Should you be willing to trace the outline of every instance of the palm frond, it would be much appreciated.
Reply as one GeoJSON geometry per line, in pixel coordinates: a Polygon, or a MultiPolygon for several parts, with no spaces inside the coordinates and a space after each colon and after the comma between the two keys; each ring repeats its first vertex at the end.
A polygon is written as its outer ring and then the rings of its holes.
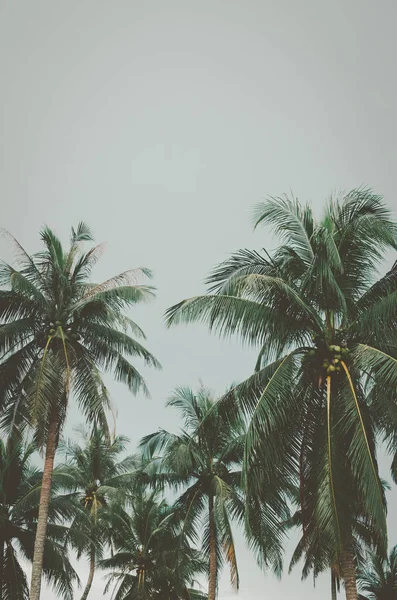
{"type": "Polygon", "coordinates": [[[297,199],[285,197],[271,197],[256,206],[254,210],[254,224],[256,228],[261,224],[266,224],[270,226],[280,238],[288,244],[294,247],[297,253],[304,262],[308,264],[313,257],[313,251],[311,245],[311,238],[314,227],[314,221],[311,209],[308,205],[302,206],[297,199]]]}

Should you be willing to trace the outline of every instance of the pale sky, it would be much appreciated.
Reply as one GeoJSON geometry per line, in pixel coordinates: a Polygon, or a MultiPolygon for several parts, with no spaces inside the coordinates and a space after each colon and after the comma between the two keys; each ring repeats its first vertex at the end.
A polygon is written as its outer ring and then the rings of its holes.
{"type": "MultiPolygon", "coordinates": [[[[238,248],[259,248],[270,243],[263,230],[253,235],[250,224],[251,207],[268,194],[280,194],[291,189],[303,200],[311,200],[318,212],[331,191],[368,184],[395,204],[395,172],[397,137],[395,56],[397,7],[395,0],[274,0],[199,0],[153,0],[149,3],[136,0],[0,0],[0,76],[1,80],[0,187],[2,202],[1,225],[12,231],[29,251],[38,250],[38,230],[46,222],[66,240],[70,226],[83,219],[93,227],[98,241],[107,240],[107,250],[96,272],[98,280],[138,265],[154,269],[158,300],[136,311],[134,315],[148,334],[148,348],[163,362],[163,372],[144,370],[153,399],[132,398],[122,386],[110,386],[118,409],[118,432],[130,436],[132,452],[139,437],[160,427],[176,428],[175,413],[164,410],[165,399],[174,386],[185,384],[195,386],[200,378],[217,392],[252,372],[255,352],[210,336],[202,326],[165,330],[162,315],[167,307],[183,298],[203,291],[202,281],[212,267],[238,248]]],[[[283,599],[307,600],[329,596],[328,578],[320,579],[314,591],[311,580],[301,584],[299,569],[279,582],[273,576],[261,574],[243,545],[240,549],[241,600],[283,599]]],[[[390,498],[390,539],[397,543],[396,491],[390,498]]],[[[220,588],[220,600],[233,598],[225,575],[220,588]]],[[[98,573],[90,597],[102,597],[103,583],[98,573]]],[[[71,408],[68,430],[80,419],[76,410],[71,408]]],[[[79,570],[84,583],[88,567],[81,563],[79,570]]],[[[42,600],[54,598],[47,590],[42,600]]]]}

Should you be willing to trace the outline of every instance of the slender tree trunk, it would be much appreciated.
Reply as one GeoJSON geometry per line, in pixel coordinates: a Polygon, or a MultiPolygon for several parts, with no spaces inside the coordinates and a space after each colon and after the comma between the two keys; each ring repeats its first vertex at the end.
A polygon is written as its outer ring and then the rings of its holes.
{"type": "Polygon", "coordinates": [[[216,546],[216,529],[214,513],[214,503],[213,496],[210,494],[209,499],[209,570],[208,599],[209,600],[216,600],[217,584],[217,573],[218,567],[217,563],[216,546]]]}
{"type": "Polygon", "coordinates": [[[341,561],[342,570],[345,587],[346,595],[346,600],[358,600],[357,586],[356,581],[356,570],[353,550],[351,546],[347,546],[342,554],[341,561]]]}
{"type": "Polygon", "coordinates": [[[337,593],[336,578],[333,572],[331,570],[331,599],[333,600],[337,600],[337,593]]]}
{"type": "Polygon", "coordinates": [[[30,600],[39,600],[40,596],[42,573],[45,543],[50,499],[52,478],[54,462],[58,439],[57,432],[58,427],[57,418],[57,413],[54,411],[51,416],[46,447],[46,451],[40,496],[40,501],[33,557],[30,594],[30,600]]]}
{"type": "Polygon", "coordinates": [[[96,560],[95,555],[95,549],[94,546],[91,550],[90,561],[90,566],[88,579],[83,594],[81,598],[81,600],[86,600],[90,591],[93,581],[94,577],[96,560]]]}

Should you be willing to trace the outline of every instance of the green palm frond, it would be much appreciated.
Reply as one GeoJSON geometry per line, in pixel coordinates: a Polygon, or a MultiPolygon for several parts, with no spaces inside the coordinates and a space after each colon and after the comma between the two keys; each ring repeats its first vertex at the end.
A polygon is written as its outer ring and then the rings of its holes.
{"type": "Polygon", "coordinates": [[[364,500],[367,513],[372,515],[376,528],[387,545],[387,537],[385,500],[375,455],[375,450],[366,404],[359,397],[352,380],[352,376],[344,362],[342,362],[347,381],[346,390],[343,395],[352,400],[345,415],[345,425],[347,430],[351,428],[351,441],[348,455],[351,460],[353,473],[361,489],[361,493],[364,500]]]}
{"type": "MultiPolygon", "coordinates": [[[[270,198],[256,207],[254,214],[255,226],[266,225],[278,236],[280,243],[273,252],[241,250],[213,270],[208,280],[209,294],[188,299],[168,309],[166,315],[167,325],[200,322],[222,337],[237,336],[242,342],[257,346],[259,354],[254,374],[221,398],[217,412],[228,424],[238,417],[248,422],[242,465],[244,488],[252,503],[261,490],[259,485],[275,481],[279,499],[289,497],[294,485],[298,487],[303,533],[313,524],[318,533],[297,550],[297,555],[305,557],[305,573],[318,574],[323,568],[339,564],[344,546],[351,547],[360,536],[363,549],[376,546],[381,553],[386,543],[384,494],[376,460],[376,440],[384,437],[394,455],[392,470],[397,473],[396,345],[394,340],[397,323],[397,271],[395,265],[378,281],[378,269],[387,252],[397,250],[397,225],[382,198],[364,187],[331,198],[321,219],[316,222],[310,207],[291,197],[270,198]],[[318,561],[313,562],[314,551],[319,551],[318,561]],[[261,477],[253,477],[252,472],[261,473],[261,477]]],[[[261,542],[254,536],[261,523],[252,514],[246,516],[252,547],[261,551],[261,542]]],[[[277,519],[267,521],[268,540],[277,539],[277,519]]],[[[277,495],[275,489],[271,503],[261,500],[269,516],[277,495]]],[[[273,544],[272,553],[277,564],[277,544],[273,544]]],[[[236,518],[241,519],[242,510],[236,506],[236,518]]]]}
{"type": "Polygon", "coordinates": [[[311,245],[311,239],[315,225],[313,215],[311,209],[308,205],[302,206],[297,199],[285,197],[271,197],[256,206],[254,212],[253,216],[255,228],[262,224],[270,225],[278,236],[295,250],[300,258],[308,265],[313,257],[313,251],[311,245]]]}
{"type": "Polygon", "coordinates": [[[86,241],[93,241],[93,234],[90,228],[84,221],[78,222],[77,229],[71,228],[71,245],[81,242],[86,241]]]}
{"type": "Polygon", "coordinates": [[[215,268],[211,274],[207,279],[210,293],[216,293],[225,294],[226,286],[229,286],[230,280],[234,280],[249,275],[269,275],[276,276],[280,274],[277,266],[257,252],[245,249],[239,251],[231,256],[231,258],[215,268]]]}
{"type": "Polygon", "coordinates": [[[119,454],[125,450],[126,438],[120,437],[110,439],[106,431],[94,424],[90,437],[82,431],[84,446],[74,443],[63,443],[62,449],[68,462],[56,467],[54,474],[55,481],[70,493],[65,496],[67,500],[71,499],[76,506],[74,517],[69,529],[68,542],[72,548],[76,549],[79,557],[85,555],[90,558],[94,549],[96,560],[101,559],[105,548],[112,545],[113,507],[120,511],[126,504],[128,495],[134,487],[140,472],[137,458],[131,456],[121,459],[119,454]]]}
{"type": "Polygon", "coordinates": [[[148,392],[140,372],[127,360],[129,356],[143,360],[149,366],[161,367],[158,362],[133,336],[144,337],[143,331],[128,317],[122,314],[125,308],[152,297],[153,289],[140,283],[140,279],[151,278],[151,273],[146,269],[129,270],[100,284],[90,283],[91,270],[102,252],[102,247],[96,246],[87,252],[83,252],[83,243],[93,240],[91,232],[86,223],[79,223],[76,229],[72,229],[69,249],[65,250],[59,238],[48,226],[44,227],[40,234],[44,250],[31,256],[15,241],[19,259],[16,267],[3,263],[0,269],[0,353],[2,357],[0,373],[3,382],[0,399],[0,419],[6,427],[15,421],[21,424],[27,421],[40,427],[40,423],[48,417],[54,404],[60,417],[66,414],[69,394],[75,399],[89,418],[98,418],[104,426],[109,402],[101,371],[111,371],[117,379],[124,382],[134,394],[141,390],[148,392]]]}
{"type": "Polygon", "coordinates": [[[6,543],[4,551],[3,564],[2,591],[2,598],[5,600],[27,600],[28,596],[28,587],[26,575],[22,568],[20,563],[17,558],[16,553],[11,543],[6,543]]]}
{"type": "MultiPolygon", "coordinates": [[[[76,229],[72,229],[69,248],[65,248],[57,235],[46,225],[40,233],[42,250],[31,256],[11,237],[17,249],[18,259],[16,265],[0,264],[0,376],[2,384],[0,391],[0,426],[9,431],[28,426],[32,427],[35,441],[42,449],[51,442],[50,455],[54,454],[68,412],[69,400],[73,399],[90,421],[98,424],[110,438],[108,418],[114,416],[108,392],[103,380],[104,374],[110,371],[116,380],[123,382],[134,395],[141,391],[147,395],[148,391],[142,375],[129,358],[142,360],[149,366],[161,367],[158,362],[133,336],[144,337],[143,332],[123,311],[154,296],[154,289],[143,282],[152,276],[147,269],[129,270],[102,283],[93,283],[90,278],[92,269],[102,252],[102,246],[96,246],[86,252],[83,248],[85,242],[92,241],[92,234],[86,223],[79,223],[76,229]]],[[[31,581],[38,580],[43,549],[42,540],[38,537],[31,581]]],[[[58,579],[58,590],[67,595],[71,589],[67,581],[58,579]]],[[[43,492],[40,529],[46,526],[43,520],[47,510],[47,501],[43,492]]],[[[46,461],[47,468],[52,468],[51,462],[46,461]]],[[[46,478],[52,474],[46,471],[46,478]]]]}
{"type": "Polygon", "coordinates": [[[177,491],[178,495],[174,506],[176,513],[181,520],[181,540],[186,539],[195,544],[201,543],[202,551],[208,555],[211,537],[208,512],[213,504],[216,535],[215,541],[217,558],[217,570],[227,561],[233,585],[237,587],[239,578],[231,522],[235,519],[243,528],[249,540],[255,537],[256,541],[252,546],[262,565],[272,564],[275,570],[279,570],[281,559],[281,540],[283,535],[277,521],[279,513],[285,515],[286,503],[276,486],[270,490],[267,485],[262,487],[262,496],[251,512],[252,502],[244,499],[241,471],[246,436],[244,419],[239,406],[234,413],[227,411],[237,394],[235,390],[227,392],[219,402],[213,402],[210,391],[202,387],[195,394],[190,388],[177,388],[167,403],[178,410],[182,417],[184,428],[180,435],[161,430],[145,437],[140,444],[146,459],[153,459],[153,468],[149,467],[152,479],[163,489],[165,485],[177,491]],[[258,507],[261,515],[254,525],[254,520],[258,507]],[[258,535],[251,537],[250,532],[255,528],[258,535]],[[203,519],[208,524],[203,527],[203,519]]]}
{"type": "Polygon", "coordinates": [[[149,598],[154,599],[171,598],[183,600],[200,594],[199,590],[190,588],[197,575],[204,572],[204,562],[199,552],[191,547],[180,535],[180,521],[173,508],[160,499],[156,491],[148,493],[145,488],[137,486],[130,514],[126,514],[118,521],[114,520],[114,551],[112,556],[101,561],[99,566],[110,571],[107,577],[106,591],[114,587],[114,597],[123,598],[149,598]]]}
{"type": "Polygon", "coordinates": [[[366,563],[360,570],[358,574],[358,583],[360,592],[362,592],[364,600],[391,600],[396,597],[397,589],[397,545],[390,552],[389,556],[385,559],[374,553],[370,554],[367,558],[366,563]]]}

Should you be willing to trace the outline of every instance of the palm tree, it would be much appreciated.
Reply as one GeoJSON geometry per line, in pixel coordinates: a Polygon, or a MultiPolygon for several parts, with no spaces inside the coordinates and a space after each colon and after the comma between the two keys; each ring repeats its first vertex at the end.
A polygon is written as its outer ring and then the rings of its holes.
{"type": "Polygon", "coordinates": [[[107,429],[106,411],[111,407],[109,395],[102,378],[101,371],[111,372],[117,380],[125,383],[131,392],[148,391],[139,371],[125,358],[130,356],[143,358],[147,364],[159,367],[159,363],[133,336],[144,337],[141,329],[122,313],[122,309],[153,297],[153,288],[136,283],[141,275],[151,276],[145,268],[126,272],[99,284],[90,282],[91,272],[101,253],[102,246],[93,247],[87,253],[82,250],[82,243],[93,239],[87,226],[82,223],[71,234],[70,248],[66,251],[53,231],[46,227],[40,232],[44,250],[30,257],[15,239],[19,261],[16,267],[3,263],[0,270],[0,352],[2,356],[0,366],[1,393],[0,404],[3,425],[12,429],[16,424],[30,424],[35,428],[36,440],[40,447],[45,447],[45,458],[30,593],[30,600],[39,600],[40,594],[42,567],[53,466],[60,433],[66,417],[69,398],[71,394],[85,417],[91,422],[96,420],[102,428],[107,429]]]}
{"type": "Polygon", "coordinates": [[[397,544],[391,551],[388,558],[384,559],[375,553],[370,556],[370,562],[359,570],[358,577],[359,588],[363,595],[359,597],[363,600],[394,600],[397,596],[397,544]]]}
{"type": "Polygon", "coordinates": [[[90,592],[94,577],[97,560],[102,558],[104,549],[111,543],[112,531],[112,512],[108,509],[114,504],[123,506],[126,495],[132,488],[140,462],[134,457],[130,456],[121,459],[119,454],[124,453],[128,439],[118,435],[112,440],[99,428],[94,426],[90,436],[83,432],[84,446],[69,441],[64,448],[67,463],[55,468],[59,480],[61,479],[64,487],[72,490],[72,497],[76,500],[83,510],[78,511],[76,516],[70,526],[70,530],[72,546],[77,552],[78,560],[83,555],[88,556],[90,565],[88,579],[81,600],[86,600],[90,592]]]}
{"type": "Polygon", "coordinates": [[[255,373],[222,400],[227,413],[243,412],[251,416],[245,445],[244,470],[249,471],[251,461],[260,457],[265,472],[277,464],[284,466],[299,483],[302,503],[309,492],[315,494],[309,514],[303,511],[304,524],[314,519],[318,528],[331,541],[336,562],[341,566],[348,600],[357,600],[356,582],[352,542],[351,497],[362,506],[362,513],[386,546],[385,503],[376,460],[374,427],[383,427],[379,419],[371,418],[370,408],[378,402],[384,415],[391,411],[390,392],[397,386],[397,365],[394,336],[397,319],[397,266],[393,267],[384,277],[376,281],[377,268],[386,251],[397,248],[396,225],[382,199],[369,190],[359,189],[329,202],[323,218],[318,222],[309,206],[287,197],[269,199],[255,209],[255,226],[268,223],[282,240],[274,253],[241,250],[214,270],[208,281],[210,286],[209,294],[184,300],[167,311],[168,325],[201,321],[222,336],[238,334],[244,342],[256,345],[260,350],[255,373]]]}
{"type": "MultiPolygon", "coordinates": [[[[7,440],[0,440],[0,600],[26,600],[28,596],[27,578],[20,560],[32,561],[40,494],[41,472],[32,466],[31,458],[35,448],[33,444],[25,446],[15,431],[13,436],[7,440]]],[[[58,523],[72,514],[68,502],[63,501],[53,495],[49,512],[50,522],[48,526],[43,565],[46,578],[53,587],[55,592],[66,599],[73,599],[73,583],[78,582],[78,578],[65,553],[63,545],[67,530],[58,523]]]]}
{"type": "MultiPolygon", "coordinates": [[[[232,585],[238,590],[239,577],[231,522],[233,518],[245,523],[251,532],[252,546],[264,561],[271,559],[278,565],[280,558],[279,538],[276,527],[267,514],[263,519],[264,512],[259,502],[249,502],[241,493],[241,464],[245,432],[244,422],[238,418],[233,424],[222,421],[209,391],[202,387],[196,395],[190,388],[178,388],[167,404],[178,409],[184,420],[184,427],[179,435],[162,430],[145,437],[141,443],[145,458],[153,459],[156,483],[170,486],[181,492],[174,507],[183,521],[183,534],[195,543],[199,537],[199,531],[203,530],[202,549],[209,558],[208,567],[209,578],[208,587],[208,600],[215,600],[219,572],[224,558],[229,564],[232,585]],[[246,515],[247,505],[253,509],[246,515]]],[[[277,511],[281,503],[277,497],[277,511]]]]}
{"type": "Polygon", "coordinates": [[[191,547],[184,539],[180,539],[180,523],[173,510],[155,491],[148,491],[142,482],[135,487],[131,507],[131,514],[119,509],[112,513],[114,552],[110,558],[104,560],[100,563],[103,568],[111,570],[105,592],[114,584],[114,600],[206,600],[206,596],[196,588],[191,587],[195,582],[195,577],[201,573],[205,572],[206,564],[199,552],[191,547]],[[177,554],[180,547],[182,551],[179,561],[177,554]]]}

